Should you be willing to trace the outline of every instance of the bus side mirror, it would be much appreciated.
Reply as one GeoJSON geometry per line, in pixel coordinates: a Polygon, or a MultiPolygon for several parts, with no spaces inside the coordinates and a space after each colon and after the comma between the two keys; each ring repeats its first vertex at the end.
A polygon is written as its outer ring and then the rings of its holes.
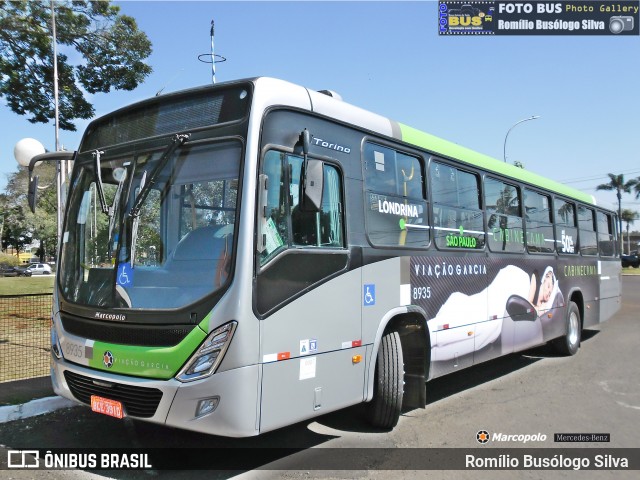
{"type": "Polygon", "coordinates": [[[300,206],[303,211],[312,213],[319,212],[321,208],[323,187],[323,162],[317,160],[309,159],[308,155],[311,141],[311,135],[308,129],[305,128],[301,133],[299,139],[299,143],[302,143],[303,155],[303,168],[302,173],[303,179],[301,187],[302,192],[300,206]]]}
{"type": "Polygon", "coordinates": [[[73,161],[77,152],[61,151],[51,152],[35,155],[30,161],[28,167],[29,176],[28,197],[28,204],[33,214],[35,212],[37,201],[38,180],[38,176],[33,176],[33,172],[36,165],[40,162],[52,162],[73,161]]]}
{"type": "Polygon", "coordinates": [[[306,171],[304,175],[303,196],[302,206],[304,211],[309,212],[318,212],[321,210],[324,176],[323,162],[318,160],[308,159],[306,163],[306,171]]]}
{"type": "Polygon", "coordinates": [[[28,204],[30,209],[34,214],[36,209],[37,197],[38,186],[39,176],[35,176],[29,179],[28,194],[28,204]]]}

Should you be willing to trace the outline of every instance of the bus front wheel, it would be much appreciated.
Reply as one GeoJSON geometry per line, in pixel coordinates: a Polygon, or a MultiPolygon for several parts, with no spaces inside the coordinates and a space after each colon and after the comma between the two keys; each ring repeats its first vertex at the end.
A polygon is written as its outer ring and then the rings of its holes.
{"type": "Polygon", "coordinates": [[[579,309],[575,302],[570,302],[567,309],[566,324],[566,334],[554,340],[552,344],[559,353],[570,356],[576,354],[580,346],[581,336],[581,319],[579,309]]]}
{"type": "Polygon", "coordinates": [[[374,383],[374,396],[368,407],[368,415],[370,423],[376,427],[387,429],[391,429],[397,425],[401,412],[404,389],[404,365],[402,348],[398,332],[393,331],[383,334],[377,356],[374,383]]]}

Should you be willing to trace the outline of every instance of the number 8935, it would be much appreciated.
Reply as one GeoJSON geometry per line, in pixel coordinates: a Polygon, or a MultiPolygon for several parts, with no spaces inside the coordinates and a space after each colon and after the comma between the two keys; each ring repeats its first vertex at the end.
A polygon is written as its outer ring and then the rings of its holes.
{"type": "Polygon", "coordinates": [[[431,287],[414,287],[412,290],[412,295],[414,300],[429,299],[431,296],[431,287]]]}

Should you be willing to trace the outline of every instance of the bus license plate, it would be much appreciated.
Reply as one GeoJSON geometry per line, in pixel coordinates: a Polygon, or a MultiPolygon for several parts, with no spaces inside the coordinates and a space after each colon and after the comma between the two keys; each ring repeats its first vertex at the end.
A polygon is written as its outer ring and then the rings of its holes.
{"type": "Polygon", "coordinates": [[[121,402],[93,395],[92,394],[91,399],[91,407],[92,411],[117,418],[122,419],[125,415],[123,407],[121,402]]]}

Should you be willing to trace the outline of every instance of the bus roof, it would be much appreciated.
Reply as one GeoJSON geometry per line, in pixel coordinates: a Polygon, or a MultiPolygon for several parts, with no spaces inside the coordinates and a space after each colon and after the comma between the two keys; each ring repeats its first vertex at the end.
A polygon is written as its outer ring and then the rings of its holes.
{"type": "Polygon", "coordinates": [[[444,156],[456,159],[497,174],[515,179],[580,201],[592,205],[596,204],[594,197],[579,190],[567,186],[534,173],[469,149],[427,133],[418,130],[403,124],[398,123],[401,134],[401,140],[408,143],[444,156]]]}
{"type": "MultiPolygon", "coordinates": [[[[454,159],[499,175],[519,181],[595,206],[596,202],[593,196],[542,176],[496,159],[411,127],[347,103],[339,99],[306,89],[311,100],[310,109],[330,117],[380,133],[444,157],[454,159]]],[[[278,80],[262,77],[255,80],[258,85],[261,81],[270,82],[280,82],[287,85],[290,92],[295,86],[278,80]]]]}

